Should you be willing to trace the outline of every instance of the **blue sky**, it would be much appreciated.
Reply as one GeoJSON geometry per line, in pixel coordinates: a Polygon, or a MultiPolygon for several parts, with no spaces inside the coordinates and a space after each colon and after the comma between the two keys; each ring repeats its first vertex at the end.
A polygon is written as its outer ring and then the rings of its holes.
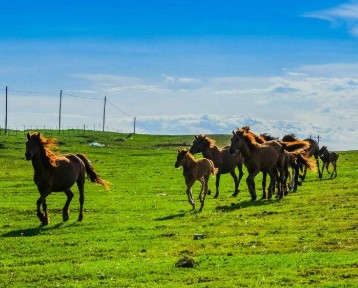
{"type": "MultiPolygon", "coordinates": [[[[358,100],[358,1],[151,1],[13,1],[4,2],[0,11],[0,82],[2,87],[9,86],[9,126],[14,128],[28,126],[57,126],[58,116],[58,96],[60,88],[64,91],[63,124],[66,128],[86,125],[91,129],[101,127],[103,96],[110,101],[107,108],[107,126],[109,130],[131,131],[132,119],[127,115],[136,116],[142,125],[138,126],[139,132],[161,134],[228,133],[236,127],[251,124],[257,133],[270,132],[279,136],[292,132],[302,137],[319,134],[331,149],[356,149],[358,100]]],[[[4,101],[0,101],[0,119],[4,119],[4,101]]]]}

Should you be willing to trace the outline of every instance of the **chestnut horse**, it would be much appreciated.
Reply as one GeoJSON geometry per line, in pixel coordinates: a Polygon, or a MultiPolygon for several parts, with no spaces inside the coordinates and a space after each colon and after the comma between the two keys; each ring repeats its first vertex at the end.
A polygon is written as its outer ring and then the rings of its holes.
{"type": "Polygon", "coordinates": [[[218,168],[218,171],[216,175],[216,193],[214,198],[218,198],[219,194],[219,188],[220,178],[221,174],[225,174],[230,173],[234,180],[235,186],[234,194],[233,192],[232,196],[237,196],[240,191],[239,186],[244,173],[242,168],[244,160],[239,151],[233,155],[229,151],[229,146],[221,148],[215,145],[215,140],[211,139],[204,135],[198,135],[194,136],[194,140],[192,145],[189,151],[193,154],[200,153],[206,158],[212,160],[216,168],[218,168]],[[235,172],[236,166],[239,171],[239,179],[235,172]]]}
{"type": "MultiPolygon", "coordinates": [[[[300,148],[296,149],[291,145],[295,143],[298,144],[303,142],[297,138],[293,139],[290,138],[290,141],[280,141],[278,137],[274,137],[267,133],[259,135],[267,141],[278,140],[281,144],[286,143],[285,150],[285,154],[284,167],[285,175],[284,182],[287,182],[288,177],[290,177],[290,181],[289,190],[292,189],[295,191],[297,190],[297,186],[300,184],[298,179],[299,175],[299,167],[305,167],[313,171],[317,170],[316,169],[316,164],[312,162],[310,158],[306,156],[306,151],[300,148]],[[292,174],[289,171],[290,166],[292,170],[292,174]],[[293,151],[295,152],[288,152],[293,151]]],[[[306,141],[306,145],[310,145],[310,143],[306,141]]],[[[286,187],[286,184],[283,185],[286,187]]]]}
{"type": "Polygon", "coordinates": [[[283,147],[276,141],[269,141],[261,144],[256,141],[253,133],[249,132],[249,127],[246,126],[233,132],[233,135],[231,139],[230,153],[234,153],[239,149],[245,160],[244,164],[247,168],[249,174],[246,180],[251,197],[253,201],[257,199],[254,178],[260,171],[268,173],[270,177],[270,182],[268,196],[269,200],[272,196],[276,180],[280,184],[278,185],[279,195],[281,194],[282,177],[281,179],[283,164],[283,147]],[[281,173],[277,173],[279,169],[281,173]]]}
{"type": "Polygon", "coordinates": [[[31,160],[34,171],[34,181],[37,186],[40,193],[40,197],[37,201],[37,215],[43,225],[48,225],[49,219],[47,210],[46,197],[52,192],[63,192],[67,195],[67,200],[63,208],[63,221],[69,220],[69,213],[68,209],[71,201],[74,195],[70,189],[76,182],[78,187],[80,196],[79,198],[80,206],[78,221],[82,221],[83,217],[84,191],[85,175],[86,171],[90,181],[103,185],[106,189],[108,186],[108,182],[101,179],[95,171],[87,158],[82,154],[73,154],[55,155],[50,149],[55,145],[55,138],[45,138],[40,136],[40,133],[34,133],[31,135],[27,132],[26,152],[25,154],[26,160],[31,160]],[[42,205],[43,212],[40,210],[42,205]]]}
{"type": "Polygon", "coordinates": [[[251,193],[255,190],[253,178],[259,171],[263,171],[263,179],[262,183],[263,189],[263,194],[262,198],[265,199],[266,197],[265,185],[267,172],[270,176],[271,182],[270,180],[269,194],[268,198],[271,198],[275,185],[274,181],[278,181],[278,197],[282,198],[284,193],[286,192],[286,183],[288,175],[288,171],[289,163],[298,157],[299,153],[303,149],[308,147],[308,143],[304,141],[297,141],[290,143],[274,140],[266,141],[265,137],[267,138],[276,139],[267,134],[263,134],[259,136],[251,132],[250,131],[250,127],[246,126],[233,133],[232,143],[230,152],[233,152],[236,148],[240,149],[245,160],[245,164],[249,171],[253,171],[259,169],[256,173],[252,172],[252,177],[249,176],[247,180],[252,200],[256,200],[256,193],[251,193]],[[248,149],[245,147],[246,153],[241,150],[240,146],[244,147],[246,142],[249,148],[257,148],[255,149],[251,149],[251,156],[247,153],[248,149]],[[251,157],[255,160],[249,161],[247,157],[251,157]],[[273,159],[278,159],[274,165],[273,163],[273,159]],[[240,142],[240,138],[245,141],[240,142]],[[251,162],[246,165],[247,161],[251,162]],[[282,149],[278,149],[279,146],[282,149]],[[269,153],[274,153],[270,155],[269,153]]]}
{"type": "Polygon", "coordinates": [[[186,149],[178,150],[177,159],[175,165],[176,168],[183,167],[183,174],[187,188],[186,191],[188,198],[189,203],[190,203],[195,211],[195,203],[193,199],[192,192],[191,188],[197,180],[202,184],[199,197],[201,204],[199,212],[203,210],[205,198],[209,191],[208,186],[208,182],[210,175],[214,175],[217,173],[218,169],[214,167],[214,163],[210,160],[205,158],[195,160],[194,156],[186,149]]]}
{"type": "Polygon", "coordinates": [[[337,174],[336,165],[339,155],[335,152],[329,152],[326,146],[322,146],[320,150],[319,151],[319,156],[321,159],[323,163],[322,166],[322,172],[321,174],[323,178],[323,173],[325,166],[328,173],[331,174],[331,177],[337,177],[337,174]],[[328,167],[331,162],[333,166],[333,171],[331,172],[333,173],[329,172],[328,167]]]}

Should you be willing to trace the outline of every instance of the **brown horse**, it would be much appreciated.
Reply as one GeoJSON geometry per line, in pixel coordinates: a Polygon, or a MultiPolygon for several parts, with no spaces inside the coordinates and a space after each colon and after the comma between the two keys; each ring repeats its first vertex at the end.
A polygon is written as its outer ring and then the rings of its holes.
{"type": "Polygon", "coordinates": [[[269,141],[261,144],[256,141],[253,133],[249,132],[249,127],[246,126],[233,132],[233,136],[231,139],[230,153],[234,153],[239,149],[245,160],[244,164],[247,168],[249,175],[246,180],[251,197],[253,201],[257,199],[254,178],[260,171],[268,173],[270,177],[270,182],[268,196],[269,200],[272,196],[276,180],[279,184],[278,186],[279,194],[282,197],[281,191],[282,179],[281,175],[283,175],[282,169],[283,167],[283,147],[276,141],[269,141]],[[281,173],[277,173],[279,169],[281,173]]]}
{"type": "MultiPolygon", "coordinates": [[[[315,157],[317,169],[319,174],[319,178],[321,178],[322,177],[319,166],[319,143],[311,138],[307,138],[302,141],[306,141],[309,143],[309,147],[306,149],[306,153],[305,157],[311,158],[313,156],[315,157]]],[[[301,140],[297,138],[295,134],[286,134],[282,139],[282,141],[289,142],[299,141],[301,140]]],[[[299,176],[302,181],[305,179],[308,167],[303,166],[303,174],[299,176]]]]}
{"type": "MultiPolygon", "coordinates": [[[[296,191],[299,184],[302,184],[298,182],[299,172],[299,167],[305,167],[315,172],[316,167],[315,163],[312,162],[309,157],[308,158],[304,149],[310,147],[310,143],[307,141],[302,141],[296,138],[286,138],[280,141],[278,137],[274,137],[267,133],[259,135],[267,141],[277,140],[283,145],[285,150],[284,159],[284,169],[285,173],[284,180],[284,185],[285,189],[296,191]],[[286,185],[288,177],[290,177],[290,184],[286,185]],[[290,174],[289,168],[293,171],[290,174]],[[286,140],[289,139],[289,141],[286,140]]],[[[288,135],[293,135],[292,133],[288,135]]]]}
{"type": "Polygon", "coordinates": [[[63,192],[67,195],[67,200],[63,209],[63,221],[69,220],[69,213],[68,209],[71,201],[74,195],[70,189],[76,182],[78,187],[80,196],[79,198],[80,206],[78,221],[82,221],[83,217],[84,191],[85,175],[86,171],[90,181],[103,185],[106,189],[108,186],[108,182],[101,179],[95,171],[87,158],[82,154],[73,154],[55,155],[50,149],[54,146],[56,142],[54,138],[45,138],[40,136],[40,133],[35,133],[31,135],[27,132],[26,152],[25,154],[26,160],[31,160],[34,171],[34,181],[37,186],[40,193],[40,197],[37,201],[37,215],[43,225],[48,225],[49,219],[47,210],[46,197],[52,192],[63,192]],[[42,205],[43,212],[40,210],[42,205]]]}
{"type": "Polygon", "coordinates": [[[336,166],[339,155],[335,152],[329,152],[326,146],[322,146],[320,150],[319,151],[319,156],[321,159],[323,163],[322,166],[322,172],[321,174],[323,178],[323,173],[325,166],[328,173],[331,174],[331,178],[333,177],[337,177],[337,173],[336,166]],[[333,166],[333,171],[331,172],[333,173],[329,172],[328,167],[331,162],[333,166]]]}
{"type": "Polygon", "coordinates": [[[217,173],[218,169],[214,167],[214,163],[210,160],[205,158],[195,160],[193,155],[186,149],[178,150],[177,159],[175,165],[176,168],[183,167],[183,174],[185,181],[187,187],[186,192],[188,196],[188,201],[192,206],[195,211],[195,203],[193,199],[192,192],[191,188],[197,180],[202,184],[199,197],[201,204],[199,212],[203,210],[205,198],[209,191],[208,186],[208,182],[210,175],[214,175],[217,173]]]}
{"type": "Polygon", "coordinates": [[[244,173],[242,168],[244,160],[239,151],[233,155],[229,151],[229,147],[220,148],[216,145],[215,140],[211,139],[204,135],[198,135],[194,136],[194,140],[192,145],[189,151],[193,154],[200,153],[206,158],[212,160],[216,168],[218,168],[218,171],[216,175],[216,193],[214,198],[218,198],[219,194],[219,188],[220,178],[221,174],[225,174],[230,173],[234,180],[235,186],[234,194],[233,192],[232,196],[237,196],[240,191],[239,186],[244,173]],[[236,166],[239,171],[239,179],[235,172],[236,166]]]}

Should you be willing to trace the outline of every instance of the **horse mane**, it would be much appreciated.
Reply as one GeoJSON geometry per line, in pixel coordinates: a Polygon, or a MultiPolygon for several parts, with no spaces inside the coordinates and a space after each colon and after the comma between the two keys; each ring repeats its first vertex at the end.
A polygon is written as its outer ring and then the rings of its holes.
{"type": "MultiPolygon", "coordinates": [[[[45,161],[46,166],[47,166],[50,168],[54,168],[58,167],[57,158],[56,154],[52,151],[51,150],[55,147],[57,147],[57,139],[52,137],[50,138],[46,138],[42,136],[39,137],[39,143],[42,151],[47,161],[45,161]]],[[[35,136],[38,136],[39,134],[40,133],[36,133],[35,136]]]]}
{"type": "MultiPolygon", "coordinates": [[[[248,130],[242,128],[242,129],[238,130],[243,132],[243,135],[246,142],[251,148],[256,147],[257,147],[261,144],[265,142],[264,140],[262,143],[261,143],[256,140],[258,140],[262,137],[256,135],[248,130]]],[[[248,126],[244,127],[245,128],[248,126]]]]}
{"type": "Polygon", "coordinates": [[[202,139],[208,144],[209,148],[214,148],[216,145],[216,141],[213,139],[212,139],[205,135],[201,134],[197,136],[199,137],[197,138],[201,138],[202,139]]]}
{"type": "Polygon", "coordinates": [[[268,133],[262,133],[264,134],[260,134],[260,137],[264,138],[266,141],[277,140],[278,140],[278,137],[275,137],[268,133]]]}
{"type": "Polygon", "coordinates": [[[295,134],[291,133],[289,134],[288,134],[282,137],[282,141],[287,142],[300,141],[299,137],[298,139],[297,136],[295,134]]]}

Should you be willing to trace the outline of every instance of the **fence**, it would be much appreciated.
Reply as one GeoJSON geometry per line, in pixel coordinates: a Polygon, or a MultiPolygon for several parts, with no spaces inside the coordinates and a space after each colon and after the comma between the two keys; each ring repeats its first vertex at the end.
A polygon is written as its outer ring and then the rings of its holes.
{"type": "MultiPolygon", "coordinates": [[[[63,92],[61,89],[59,93],[47,92],[24,91],[16,90],[10,90],[6,85],[5,90],[5,124],[2,130],[0,126],[0,133],[6,134],[11,133],[17,133],[17,131],[40,130],[57,130],[57,133],[61,133],[62,130],[73,131],[84,131],[88,130],[101,131],[105,131],[129,133],[136,133],[136,127],[139,123],[142,129],[152,134],[152,132],[143,125],[143,123],[139,122],[136,117],[128,113],[110,101],[107,96],[102,97],[91,97],[75,95],[63,92]],[[8,116],[9,114],[9,95],[17,93],[37,95],[44,94],[42,95],[52,94],[51,100],[53,101],[55,97],[54,95],[59,95],[58,118],[58,126],[47,127],[45,126],[27,126],[19,127],[9,126],[8,116]],[[64,105],[63,98],[65,97],[80,98],[88,102],[88,100],[103,100],[103,109],[97,109],[101,107],[96,104],[96,117],[102,116],[100,121],[103,123],[98,123],[91,125],[86,124],[79,126],[80,125],[64,126],[63,123],[63,111],[64,105]],[[132,122],[132,129],[128,128],[124,131],[120,129],[109,128],[106,124],[106,118],[107,106],[109,106],[114,110],[123,117],[123,115],[127,118],[126,123],[132,122]]],[[[79,108],[80,109],[86,108],[87,103],[82,103],[79,108]]],[[[53,115],[56,108],[52,102],[52,113],[53,115]]],[[[54,117],[51,117],[51,123],[55,122],[54,117]]]]}

